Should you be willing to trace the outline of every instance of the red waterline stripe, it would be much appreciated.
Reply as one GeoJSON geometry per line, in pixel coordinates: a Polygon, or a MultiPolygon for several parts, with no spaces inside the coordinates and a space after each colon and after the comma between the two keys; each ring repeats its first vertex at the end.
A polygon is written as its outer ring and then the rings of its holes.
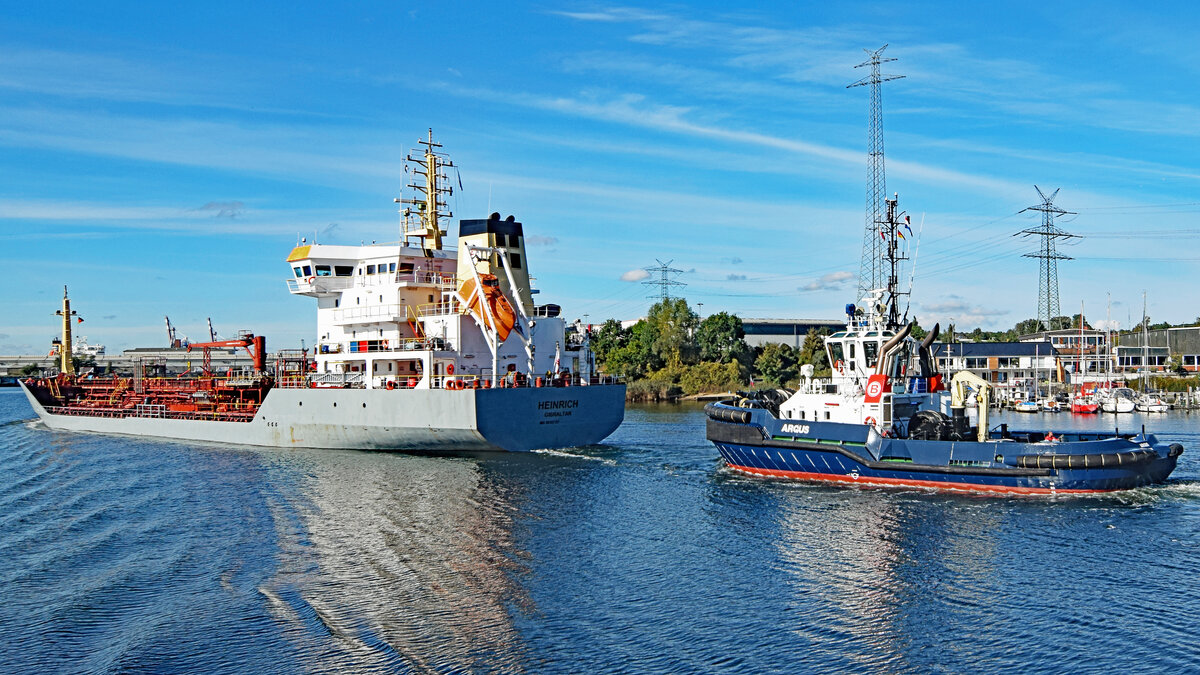
{"type": "Polygon", "coordinates": [[[1118,491],[1115,489],[1062,489],[1011,487],[969,483],[951,483],[939,481],[861,476],[857,478],[846,475],[817,473],[783,470],[753,468],[730,464],[731,468],[754,475],[824,482],[837,482],[879,486],[901,486],[924,487],[944,490],[977,491],[1000,493],[1031,494],[1090,494],[1118,491]]]}

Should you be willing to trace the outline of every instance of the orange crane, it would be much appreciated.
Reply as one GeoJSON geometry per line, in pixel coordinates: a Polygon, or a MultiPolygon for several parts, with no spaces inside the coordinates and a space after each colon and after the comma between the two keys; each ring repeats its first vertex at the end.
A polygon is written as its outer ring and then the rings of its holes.
{"type": "Polygon", "coordinates": [[[211,376],[211,348],[245,348],[253,361],[253,366],[256,373],[261,373],[265,371],[265,336],[256,336],[251,333],[241,333],[237,339],[215,341],[199,343],[189,343],[186,348],[190,352],[193,347],[203,348],[203,371],[206,376],[211,376]]]}

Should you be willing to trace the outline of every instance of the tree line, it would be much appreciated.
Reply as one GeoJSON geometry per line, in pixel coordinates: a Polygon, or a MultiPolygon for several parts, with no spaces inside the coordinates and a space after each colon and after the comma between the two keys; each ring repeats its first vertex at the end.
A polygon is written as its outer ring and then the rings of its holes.
{"type": "Polygon", "coordinates": [[[605,372],[625,377],[629,382],[630,399],[639,400],[659,400],[685,394],[738,389],[748,386],[784,386],[798,379],[801,365],[812,364],[818,373],[828,373],[829,366],[820,331],[810,331],[799,350],[788,344],[770,343],[761,347],[752,347],[746,343],[743,323],[739,317],[720,311],[701,319],[684,298],[669,298],[653,305],[645,318],[628,327],[611,318],[592,331],[590,341],[598,363],[605,372]]]}

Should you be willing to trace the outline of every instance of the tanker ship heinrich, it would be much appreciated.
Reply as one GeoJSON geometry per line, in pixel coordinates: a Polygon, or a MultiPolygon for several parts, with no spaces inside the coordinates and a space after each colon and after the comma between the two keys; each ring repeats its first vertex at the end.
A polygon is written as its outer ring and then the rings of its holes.
{"type": "Polygon", "coordinates": [[[422,153],[405,159],[411,163],[413,198],[401,199],[405,219],[400,243],[344,246],[303,242],[288,255],[290,293],[316,298],[318,337],[314,351],[282,350],[268,358],[263,337],[244,334],[233,340],[190,344],[205,365],[176,377],[144,364],[130,377],[75,374],[71,360],[71,308],[65,292],[62,311],[64,353],[60,375],[22,381],[29,402],[47,427],[58,430],[125,434],[269,446],[423,451],[530,450],[598,444],[623,420],[625,385],[596,371],[585,325],[565,323],[556,304],[534,305],[522,225],[511,217],[460,221],[456,251],[443,250],[445,198],[451,192],[447,172],[454,167],[429,135],[422,153]],[[244,347],[253,357],[252,367],[218,372],[210,367],[209,348],[244,347]]]}

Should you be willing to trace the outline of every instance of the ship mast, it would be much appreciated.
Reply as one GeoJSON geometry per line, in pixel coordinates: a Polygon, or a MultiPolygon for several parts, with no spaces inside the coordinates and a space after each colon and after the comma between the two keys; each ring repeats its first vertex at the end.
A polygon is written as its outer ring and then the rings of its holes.
{"type": "Polygon", "coordinates": [[[415,197],[406,199],[396,198],[393,202],[407,205],[401,212],[403,216],[403,244],[407,245],[410,238],[419,238],[427,257],[432,257],[432,251],[442,249],[442,237],[448,233],[441,226],[441,218],[450,218],[453,214],[448,210],[442,211],[448,204],[441,197],[453,195],[453,187],[448,184],[448,177],[443,169],[455,167],[451,160],[434,150],[443,146],[432,140],[432,129],[428,129],[428,138],[417,141],[426,147],[421,157],[414,157],[412,153],[406,156],[405,173],[412,173],[415,177],[407,186],[415,191],[415,197]]]}
{"type": "Polygon", "coordinates": [[[899,305],[900,296],[909,294],[899,290],[899,264],[908,259],[904,251],[898,246],[898,239],[904,236],[900,231],[902,225],[901,218],[908,219],[903,212],[897,213],[898,203],[898,195],[894,194],[892,198],[886,200],[886,214],[884,219],[877,222],[877,226],[884,242],[883,262],[887,264],[888,272],[887,285],[885,291],[885,308],[881,313],[885,318],[885,328],[889,330],[897,330],[901,324],[899,305]]]}
{"type": "Polygon", "coordinates": [[[64,284],[64,292],[62,308],[55,313],[62,317],[62,335],[60,349],[60,372],[66,375],[71,375],[75,374],[73,359],[72,328],[72,317],[78,314],[71,309],[66,287],[64,284]]]}

